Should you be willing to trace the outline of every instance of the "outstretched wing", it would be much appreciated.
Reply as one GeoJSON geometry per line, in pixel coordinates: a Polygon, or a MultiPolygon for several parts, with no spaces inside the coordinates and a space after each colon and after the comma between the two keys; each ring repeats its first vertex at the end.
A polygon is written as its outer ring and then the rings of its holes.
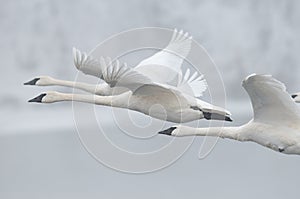
{"type": "Polygon", "coordinates": [[[104,80],[108,84],[112,87],[125,87],[131,90],[135,90],[138,87],[144,84],[148,84],[153,82],[149,78],[129,67],[128,67],[126,63],[120,64],[119,60],[113,60],[109,57],[102,57],[98,60],[90,56],[85,53],[82,53],[78,50],[74,48],[73,50],[74,56],[74,63],[77,69],[81,71],[85,74],[95,76],[104,80]]]}
{"type": "Polygon", "coordinates": [[[100,61],[90,56],[85,53],[81,53],[78,49],[74,48],[73,49],[73,54],[74,64],[78,70],[83,72],[85,74],[91,75],[99,78],[102,74],[102,70],[101,66],[100,61]]]}
{"type": "Polygon", "coordinates": [[[134,91],[135,90],[139,87],[145,84],[150,84],[153,82],[150,79],[132,68],[128,67],[126,63],[120,64],[119,60],[116,60],[112,61],[110,57],[106,57],[106,58],[101,57],[100,60],[100,64],[103,68],[102,73],[101,79],[102,79],[112,87],[118,86],[119,87],[125,87],[129,89],[134,91]]]}
{"type": "Polygon", "coordinates": [[[201,97],[206,90],[207,88],[207,83],[203,75],[199,75],[198,72],[194,72],[191,76],[190,69],[187,69],[184,75],[183,76],[182,71],[179,72],[178,77],[178,83],[177,87],[181,92],[197,97],[201,97]]]}
{"type": "Polygon", "coordinates": [[[136,66],[136,70],[154,80],[155,82],[164,83],[168,82],[172,80],[172,78],[176,77],[177,72],[180,71],[182,63],[190,51],[191,47],[192,37],[182,31],[182,30],[178,32],[175,28],[172,37],[168,45],[162,50],[158,52],[152,56],[142,61],[136,66]]]}
{"type": "Polygon", "coordinates": [[[243,86],[249,95],[251,99],[252,104],[254,113],[254,120],[258,121],[282,123],[283,122],[300,121],[300,113],[299,109],[290,96],[286,91],[286,88],[284,84],[274,78],[270,75],[260,75],[252,74],[246,78],[243,82],[243,86]]]}

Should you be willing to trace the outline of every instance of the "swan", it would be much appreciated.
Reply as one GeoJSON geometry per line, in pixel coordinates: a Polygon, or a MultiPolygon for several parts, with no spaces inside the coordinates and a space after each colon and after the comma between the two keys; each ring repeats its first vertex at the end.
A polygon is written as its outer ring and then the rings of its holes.
{"type": "Polygon", "coordinates": [[[286,91],[285,85],[269,75],[259,75],[253,74],[245,78],[242,84],[250,97],[254,114],[253,120],[241,126],[233,127],[222,127],[200,128],[194,128],[186,126],[174,126],[158,133],[171,136],[211,136],[231,139],[241,141],[252,141],[278,152],[289,154],[296,154],[300,155],[300,113],[299,109],[290,96],[286,91]]]}
{"type": "MultiPolygon", "coordinates": [[[[150,78],[154,81],[160,83],[165,83],[170,84],[175,75],[178,79],[182,79],[182,73],[181,68],[184,60],[190,51],[191,47],[192,37],[187,32],[185,33],[181,30],[174,29],[171,39],[166,47],[153,55],[141,61],[134,69],[140,73],[150,78]]],[[[48,76],[39,76],[23,84],[25,85],[48,86],[62,86],[76,88],[93,94],[106,96],[120,94],[129,90],[125,88],[116,88],[112,89],[108,84],[104,82],[98,85],[94,85],[80,82],[76,82],[56,79],[48,76]]],[[[91,59],[91,57],[81,52],[75,48],[73,48],[74,64],[78,70],[86,74],[98,77],[101,69],[97,60],[91,59]]],[[[194,78],[199,75],[195,72],[190,79],[194,81],[186,82],[189,89],[184,89],[197,97],[201,97],[203,92],[207,89],[207,84],[203,78],[194,78]]],[[[188,77],[191,73],[187,69],[185,76],[188,77]]]]}
{"type": "MultiPolygon", "coordinates": [[[[129,67],[125,63],[121,65],[118,60],[113,61],[108,56],[107,58],[101,57],[99,61],[89,56],[87,59],[100,63],[96,66],[99,66],[98,76],[106,82],[111,88],[118,87],[123,87],[130,90],[117,95],[107,96],[79,94],[71,94],[55,92],[52,91],[40,94],[40,95],[28,101],[30,102],[49,103],[64,101],[74,101],[97,104],[98,105],[110,106],[129,109],[140,112],[158,119],[165,120],[178,123],[191,121],[204,118],[208,120],[212,119],[221,120],[232,121],[230,117],[230,113],[226,110],[203,101],[184,92],[185,85],[192,80],[189,78],[195,78],[194,75],[190,77],[183,76],[180,84],[176,87],[170,85],[158,83],[153,81],[148,77],[129,67]]],[[[78,54],[77,60],[78,58],[86,56],[83,54],[78,54]]]]}
{"type": "Polygon", "coordinates": [[[82,83],[59,80],[49,77],[38,77],[24,84],[27,85],[38,85],[42,86],[53,85],[61,85],[71,87],[75,87],[93,93],[97,95],[73,94],[61,93],[53,91],[43,93],[28,102],[51,103],[63,101],[75,101],[115,107],[124,108],[140,112],[158,119],[165,120],[178,123],[191,121],[204,118],[208,120],[214,119],[218,120],[233,121],[230,117],[230,112],[220,107],[212,105],[197,98],[206,90],[207,85],[205,80],[196,72],[191,75],[189,68],[183,76],[181,69],[183,59],[172,53],[177,52],[186,56],[190,50],[191,40],[187,33],[179,32],[175,30],[170,43],[164,50],[157,53],[151,57],[142,61],[139,65],[134,68],[128,67],[125,63],[121,65],[118,59],[113,61],[108,57],[102,57],[98,60],[89,55],[82,53],[77,49],[73,49],[74,59],[74,63],[77,69],[85,74],[95,76],[105,81],[105,83],[98,86],[82,83]],[[174,65],[177,71],[177,83],[175,87],[167,83],[173,79],[168,78],[172,75],[170,67],[174,65]],[[191,88],[192,93],[187,88],[191,88]],[[121,89],[116,92],[115,89],[121,89]]]}

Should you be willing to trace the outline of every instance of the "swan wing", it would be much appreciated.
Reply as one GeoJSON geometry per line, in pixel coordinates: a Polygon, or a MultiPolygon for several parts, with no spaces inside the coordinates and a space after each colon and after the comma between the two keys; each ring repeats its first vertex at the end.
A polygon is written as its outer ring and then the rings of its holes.
{"type": "Polygon", "coordinates": [[[73,50],[74,58],[74,63],[77,69],[81,71],[85,74],[91,75],[100,78],[106,82],[111,87],[124,87],[133,90],[142,85],[152,83],[152,80],[149,78],[129,67],[128,67],[126,63],[120,63],[119,60],[113,60],[109,57],[100,57],[100,59],[96,59],[90,56],[85,53],[82,53],[78,50],[74,48],[73,50]]]}
{"type": "Polygon", "coordinates": [[[168,45],[162,50],[158,52],[152,56],[142,61],[136,66],[136,70],[149,77],[157,82],[162,83],[166,83],[170,81],[176,77],[178,71],[180,71],[182,63],[190,51],[191,47],[192,38],[189,34],[182,31],[178,31],[175,29],[173,33],[172,37],[168,45]]]}
{"type": "Polygon", "coordinates": [[[207,88],[207,83],[203,75],[199,75],[198,72],[194,72],[193,74],[190,73],[190,69],[187,69],[184,75],[183,76],[182,71],[179,72],[178,77],[178,83],[177,87],[181,92],[197,97],[201,97],[206,90],[207,88]]]}
{"type": "Polygon", "coordinates": [[[243,82],[243,86],[249,95],[251,100],[254,113],[254,120],[258,121],[282,123],[283,122],[288,122],[288,123],[296,121],[299,122],[300,116],[300,112],[297,106],[294,102],[289,94],[287,93],[285,85],[271,76],[272,75],[260,75],[252,74],[246,78],[243,82]]]}
{"type": "MultiPolygon", "coordinates": [[[[232,121],[230,117],[230,112],[225,109],[208,103],[194,97],[186,94],[180,91],[175,87],[163,84],[154,83],[150,84],[145,84],[137,89],[133,94],[134,95],[146,96],[147,98],[151,98],[152,103],[156,101],[156,103],[161,105],[165,107],[173,108],[179,111],[181,106],[181,110],[189,109],[192,111],[186,113],[189,114],[193,111],[201,111],[204,118],[209,119],[225,120],[232,121]]],[[[182,114],[187,114],[183,111],[176,112],[182,114]]],[[[183,117],[185,115],[180,115],[183,117]]]]}
{"type": "Polygon", "coordinates": [[[117,59],[113,61],[110,57],[101,57],[100,60],[100,64],[102,67],[102,75],[100,78],[104,80],[106,83],[110,85],[110,87],[125,87],[133,91],[145,84],[151,84],[152,80],[146,76],[136,71],[132,68],[128,67],[126,63],[122,63],[122,65],[117,59]]]}
{"type": "Polygon", "coordinates": [[[174,87],[163,84],[155,83],[151,83],[149,84],[145,84],[141,86],[133,92],[133,95],[144,97],[142,96],[146,96],[147,98],[151,98],[151,101],[154,102],[156,101],[157,104],[160,104],[165,107],[174,107],[178,108],[179,105],[181,107],[185,109],[188,103],[188,100],[185,95],[174,87]]]}
{"type": "Polygon", "coordinates": [[[91,75],[99,78],[102,74],[102,70],[101,66],[100,61],[85,53],[83,53],[78,50],[79,49],[73,48],[73,58],[74,64],[78,70],[84,73],[85,74],[91,75]]]}

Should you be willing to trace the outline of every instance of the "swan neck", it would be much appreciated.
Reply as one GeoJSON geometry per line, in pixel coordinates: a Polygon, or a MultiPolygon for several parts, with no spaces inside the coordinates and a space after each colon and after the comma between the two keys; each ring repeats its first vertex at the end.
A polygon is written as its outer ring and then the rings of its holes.
{"type": "Polygon", "coordinates": [[[204,136],[219,137],[232,139],[237,140],[239,140],[240,131],[240,127],[216,127],[198,128],[194,128],[188,127],[188,129],[180,129],[178,135],[176,136],[204,136]]]}

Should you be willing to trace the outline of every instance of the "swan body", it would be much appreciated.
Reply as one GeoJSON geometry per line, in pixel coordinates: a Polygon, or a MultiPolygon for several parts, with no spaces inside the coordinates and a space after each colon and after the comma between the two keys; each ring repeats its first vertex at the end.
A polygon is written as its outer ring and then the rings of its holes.
{"type": "Polygon", "coordinates": [[[182,93],[174,87],[156,84],[154,83],[140,86],[135,90],[131,90],[118,95],[108,96],[77,94],[69,94],[50,91],[43,93],[29,101],[29,102],[50,103],[65,101],[75,101],[94,104],[98,105],[111,106],[120,108],[124,108],[140,112],[158,119],[165,120],[178,123],[191,121],[204,118],[209,120],[213,119],[220,120],[232,121],[230,117],[230,113],[224,109],[202,101],[201,100],[182,93]]]}
{"type": "Polygon", "coordinates": [[[233,139],[240,141],[252,141],[269,148],[275,151],[287,154],[295,154],[300,155],[300,112],[297,106],[287,92],[285,86],[279,81],[268,75],[256,75],[254,74],[247,77],[243,82],[243,86],[246,90],[251,100],[254,114],[254,116],[252,120],[246,124],[236,127],[222,127],[200,128],[194,128],[183,125],[172,127],[158,133],[173,136],[209,136],[233,139]]]}

